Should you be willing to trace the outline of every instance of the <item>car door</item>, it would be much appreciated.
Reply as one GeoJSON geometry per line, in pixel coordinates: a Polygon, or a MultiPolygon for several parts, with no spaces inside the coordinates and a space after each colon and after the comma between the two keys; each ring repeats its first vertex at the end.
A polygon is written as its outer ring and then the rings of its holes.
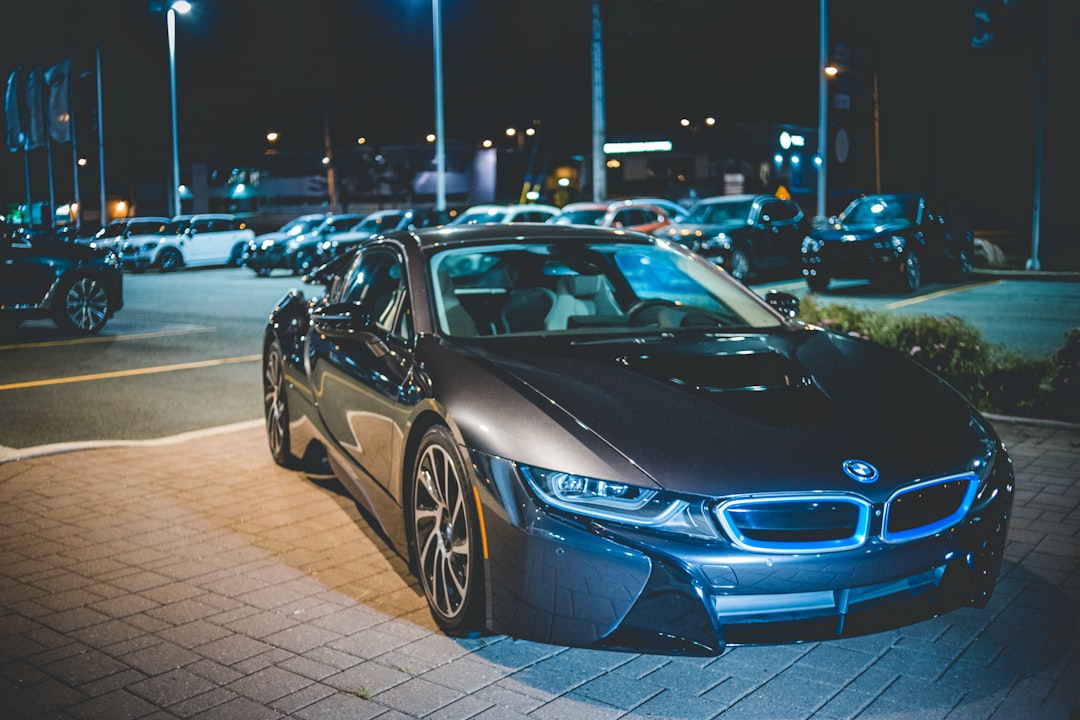
{"type": "Polygon", "coordinates": [[[30,242],[21,238],[0,235],[0,306],[39,305],[55,280],[56,273],[52,267],[53,260],[45,255],[36,253],[30,242]]]}
{"type": "Polygon", "coordinates": [[[182,239],[182,248],[185,264],[192,265],[206,264],[211,261],[213,254],[213,245],[214,239],[211,232],[211,218],[194,218],[182,239]]]}
{"type": "Polygon", "coordinates": [[[759,223],[763,228],[761,235],[764,239],[764,244],[759,244],[759,264],[766,266],[796,265],[801,261],[801,244],[805,234],[801,223],[802,211],[795,203],[778,199],[764,202],[759,217],[759,223]]]}
{"type": "Polygon", "coordinates": [[[391,487],[395,449],[401,441],[402,433],[399,421],[405,413],[399,401],[412,370],[411,335],[411,316],[404,263],[397,251],[386,246],[373,246],[358,254],[349,271],[327,303],[312,316],[316,331],[309,333],[307,353],[311,380],[319,415],[337,447],[346,454],[369,476],[385,487],[391,487]]]}

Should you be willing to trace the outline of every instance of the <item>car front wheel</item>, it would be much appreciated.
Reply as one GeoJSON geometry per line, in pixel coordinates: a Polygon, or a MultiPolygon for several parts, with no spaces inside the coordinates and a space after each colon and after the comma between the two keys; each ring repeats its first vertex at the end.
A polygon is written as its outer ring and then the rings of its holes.
{"type": "Polygon", "coordinates": [[[64,330],[88,335],[96,333],[104,327],[110,315],[112,302],[107,289],[99,279],[85,275],[65,280],[54,298],[53,319],[56,325],[64,330]]]}
{"type": "Polygon", "coordinates": [[[909,251],[904,258],[904,263],[900,279],[900,283],[901,289],[911,292],[917,291],[921,285],[921,266],[919,256],[915,253],[909,251]]]}
{"type": "Polygon", "coordinates": [[[160,253],[158,259],[158,267],[161,272],[170,272],[180,269],[184,263],[183,258],[179,251],[173,248],[165,248],[160,253]]]}
{"type": "Polygon", "coordinates": [[[264,409],[267,438],[272,457],[277,464],[292,469],[298,468],[298,460],[290,451],[289,411],[285,389],[283,354],[279,342],[275,340],[267,346],[264,353],[263,366],[264,409]]]}
{"type": "Polygon", "coordinates": [[[447,428],[437,425],[428,430],[421,440],[411,479],[410,529],[414,564],[433,617],[443,631],[453,635],[463,635],[480,630],[483,611],[482,557],[476,506],[456,444],[447,428]]]}

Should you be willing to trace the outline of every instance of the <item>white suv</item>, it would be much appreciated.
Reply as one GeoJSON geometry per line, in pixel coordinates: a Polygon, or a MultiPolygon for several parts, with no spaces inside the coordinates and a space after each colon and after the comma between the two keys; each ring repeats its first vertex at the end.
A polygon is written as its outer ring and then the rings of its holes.
{"type": "Polygon", "coordinates": [[[244,221],[231,214],[197,214],[173,218],[163,235],[158,238],[147,238],[145,242],[125,244],[122,255],[124,267],[130,269],[143,269],[155,267],[165,272],[187,266],[218,265],[240,265],[245,246],[255,237],[254,231],[248,227],[244,221]]]}
{"type": "Polygon", "coordinates": [[[507,205],[483,204],[472,206],[460,214],[450,223],[454,225],[481,223],[541,222],[560,214],[559,208],[542,204],[515,204],[507,205]]]}

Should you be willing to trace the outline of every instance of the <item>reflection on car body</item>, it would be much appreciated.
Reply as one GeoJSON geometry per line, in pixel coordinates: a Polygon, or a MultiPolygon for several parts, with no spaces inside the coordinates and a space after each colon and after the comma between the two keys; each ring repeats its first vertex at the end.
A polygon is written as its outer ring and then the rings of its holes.
{"type": "Polygon", "coordinates": [[[311,297],[293,289],[274,307],[264,334],[263,379],[268,443],[277,463],[301,469],[322,456],[415,570],[436,623],[449,634],[485,629],[545,643],[678,654],[718,654],[726,645],[827,639],[879,631],[989,600],[1001,561],[1013,495],[1011,461],[989,423],[963,398],[910,360],[875,344],[794,322],[795,298],[775,293],[765,301],[707,260],[678,244],[628,231],[546,224],[489,224],[398,232],[374,237],[312,274],[327,292],[311,297]]]}

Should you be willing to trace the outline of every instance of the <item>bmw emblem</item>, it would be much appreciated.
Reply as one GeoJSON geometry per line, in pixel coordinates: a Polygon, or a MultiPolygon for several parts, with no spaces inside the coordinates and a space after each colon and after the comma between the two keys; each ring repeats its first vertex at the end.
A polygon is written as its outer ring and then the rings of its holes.
{"type": "Polygon", "coordinates": [[[866,461],[854,459],[850,459],[843,462],[843,470],[849,477],[858,482],[867,484],[874,483],[879,477],[879,472],[873,465],[866,461]]]}

